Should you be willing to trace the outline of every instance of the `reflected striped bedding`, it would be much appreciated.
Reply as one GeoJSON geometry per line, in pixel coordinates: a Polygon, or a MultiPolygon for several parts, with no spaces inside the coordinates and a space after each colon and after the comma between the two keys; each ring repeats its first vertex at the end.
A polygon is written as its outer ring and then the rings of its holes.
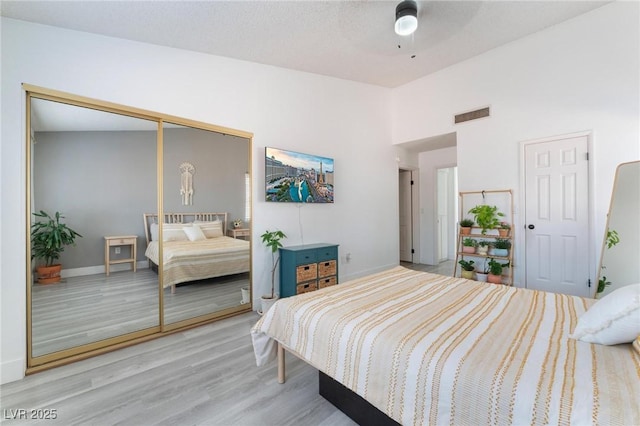
{"type": "Polygon", "coordinates": [[[279,300],[251,330],[257,364],[264,365],[275,357],[275,339],[298,356],[363,397],[391,418],[405,425],[440,424],[472,425],[491,424],[576,424],[640,424],[640,355],[632,350],[632,345],[602,346],[576,341],[568,337],[580,316],[595,300],[483,283],[421,272],[398,267],[390,270],[314,292],[279,300]]]}
{"type": "MultiPolygon", "coordinates": [[[[163,243],[164,274],[163,279],[163,287],[167,287],[184,282],[245,272],[249,271],[250,265],[250,245],[248,241],[223,236],[204,240],[192,241],[168,241],[163,243]]],[[[157,265],[159,257],[157,241],[151,241],[144,255],[157,265]]]]}

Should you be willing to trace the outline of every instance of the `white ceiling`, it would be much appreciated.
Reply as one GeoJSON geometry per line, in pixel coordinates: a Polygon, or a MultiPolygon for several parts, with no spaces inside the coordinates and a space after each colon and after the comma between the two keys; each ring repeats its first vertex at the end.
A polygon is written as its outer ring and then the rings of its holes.
{"type": "Polygon", "coordinates": [[[399,37],[393,31],[395,8],[399,1],[201,1],[98,1],[94,0],[54,1],[2,1],[0,5],[0,14],[6,17],[87,32],[201,52],[388,87],[396,87],[487,51],[491,49],[602,6],[606,1],[418,1],[419,28],[413,36],[399,37]]]}

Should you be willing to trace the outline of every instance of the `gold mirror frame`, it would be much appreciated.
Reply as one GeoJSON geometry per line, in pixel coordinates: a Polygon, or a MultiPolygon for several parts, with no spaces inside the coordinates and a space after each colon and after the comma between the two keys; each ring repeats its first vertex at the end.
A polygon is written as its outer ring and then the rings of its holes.
{"type": "Polygon", "coordinates": [[[636,266],[640,253],[640,225],[638,221],[640,214],[640,161],[633,161],[619,164],[616,171],[602,244],[595,298],[599,298],[623,286],[640,282],[640,271],[636,266]],[[598,292],[601,280],[609,283],[602,292],[598,292]]]}
{"type": "MultiPolygon", "coordinates": [[[[252,310],[252,296],[249,303],[169,324],[164,323],[164,304],[162,286],[162,267],[158,268],[158,298],[159,320],[157,326],[91,343],[39,356],[33,356],[32,337],[32,291],[33,269],[31,258],[31,228],[32,217],[31,192],[32,180],[31,157],[31,99],[39,99],[151,121],[157,123],[156,189],[157,211],[158,217],[163,217],[163,124],[168,123],[239,137],[247,140],[248,146],[247,171],[249,175],[249,182],[251,186],[252,152],[253,133],[219,126],[89,98],[27,84],[22,84],[26,97],[26,204],[25,208],[26,220],[26,275],[27,309],[27,375],[32,373],[128,346],[192,327],[252,310]]],[[[251,293],[252,285],[252,273],[249,269],[249,288],[251,293]]],[[[249,262],[252,265],[252,250],[250,245],[249,262]]],[[[249,201],[250,216],[253,216],[251,199],[249,201]]],[[[162,243],[158,257],[162,260],[162,243]]],[[[162,229],[160,229],[160,238],[162,238],[162,229]]]]}

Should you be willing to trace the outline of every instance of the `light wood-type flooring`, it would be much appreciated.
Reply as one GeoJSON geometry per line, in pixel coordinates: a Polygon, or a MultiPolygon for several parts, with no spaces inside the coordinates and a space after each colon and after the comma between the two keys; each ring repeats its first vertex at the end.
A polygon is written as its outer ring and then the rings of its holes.
{"type": "Polygon", "coordinates": [[[2,425],[44,424],[49,425],[299,425],[353,426],[353,422],[318,394],[318,371],[291,354],[287,354],[287,382],[278,385],[276,363],[260,368],[256,366],[249,330],[260,317],[254,312],[244,314],[74,363],[28,376],[20,381],[0,386],[0,403],[2,410],[2,425]],[[55,410],[56,420],[8,420],[19,409],[30,410],[44,409],[55,410]]]}
{"type": "MultiPolygon", "coordinates": [[[[256,367],[249,330],[260,317],[252,312],[233,317],[32,375],[21,380],[0,386],[1,422],[7,425],[49,424],[64,425],[289,425],[354,426],[354,422],[319,395],[317,370],[290,354],[286,355],[287,379],[286,384],[277,384],[276,362],[264,367],[256,367]],[[34,414],[55,415],[56,419],[38,420],[30,418],[34,414]],[[13,419],[25,415],[26,419],[13,419]]],[[[402,263],[407,267],[437,273],[438,267],[402,263]]],[[[452,262],[440,265],[443,274],[451,274],[452,262]]]]}

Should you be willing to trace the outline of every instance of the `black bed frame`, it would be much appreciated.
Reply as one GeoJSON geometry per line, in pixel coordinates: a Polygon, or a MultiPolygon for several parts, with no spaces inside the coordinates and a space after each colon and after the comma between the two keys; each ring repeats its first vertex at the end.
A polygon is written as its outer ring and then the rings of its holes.
{"type": "Polygon", "coordinates": [[[319,370],[319,394],[357,423],[364,426],[399,426],[400,424],[386,415],[363,398],[319,370]]]}

